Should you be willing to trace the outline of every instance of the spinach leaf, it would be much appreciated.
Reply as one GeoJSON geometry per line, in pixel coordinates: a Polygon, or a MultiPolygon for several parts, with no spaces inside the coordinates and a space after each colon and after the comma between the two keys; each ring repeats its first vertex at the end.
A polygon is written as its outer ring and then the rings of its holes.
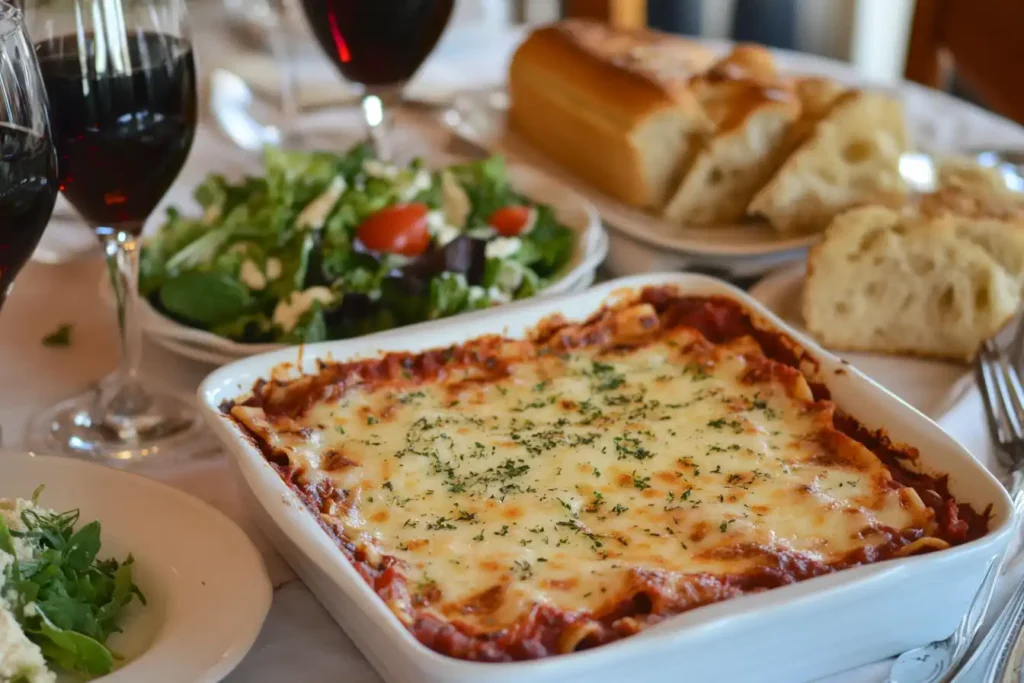
{"type": "Polygon", "coordinates": [[[248,290],[242,283],[223,273],[195,271],[183,273],[167,281],[159,291],[160,303],[171,315],[189,321],[208,326],[232,320],[243,314],[251,303],[251,298],[248,290]]]}

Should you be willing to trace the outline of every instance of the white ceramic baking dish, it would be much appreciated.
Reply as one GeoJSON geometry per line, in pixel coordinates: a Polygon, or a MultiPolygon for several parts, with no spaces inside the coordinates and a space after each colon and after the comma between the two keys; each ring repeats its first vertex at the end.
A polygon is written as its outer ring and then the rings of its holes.
{"type": "Polygon", "coordinates": [[[245,359],[213,372],[198,391],[209,425],[230,450],[252,507],[266,534],[346,632],[388,682],[462,683],[471,681],[540,683],[582,680],[594,683],[629,680],[658,681],[807,681],[876,660],[951,634],[965,611],[992,560],[1004,552],[1011,534],[1011,501],[1001,486],[967,451],[924,415],[801,335],[741,291],[718,280],[693,274],[644,275],[612,281],[581,293],[532,300],[439,323],[419,325],[349,341],[332,342],[245,359]],[[837,573],[692,610],[643,633],[592,650],[535,661],[504,664],[471,663],[440,655],[419,644],[365,583],[245,435],[218,410],[222,402],[247,394],[255,380],[268,377],[279,364],[292,363],[312,372],[316,358],[345,360],[391,350],[423,350],[506,329],[507,335],[518,336],[555,311],[582,320],[617,289],[673,283],[686,293],[727,296],[738,300],[776,328],[793,336],[821,363],[821,378],[838,404],[868,427],[884,427],[895,440],[919,447],[925,469],[950,474],[950,490],[960,500],[982,509],[991,502],[994,512],[988,534],[973,542],[938,553],[890,561],[837,573]]]}

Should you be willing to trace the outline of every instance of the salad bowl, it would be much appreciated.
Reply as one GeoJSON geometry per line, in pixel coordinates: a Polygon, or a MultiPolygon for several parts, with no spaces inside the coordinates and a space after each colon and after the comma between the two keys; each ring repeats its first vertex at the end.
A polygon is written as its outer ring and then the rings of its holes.
{"type": "MultiPolygon", "coordinates": [[[[477,259],[486,258],[487,267],[505,268],[510,264],[523,271],[536,267],[539,272],[527,272],[532,286],[527,292],[525,279],[517,291],[499,292],[490,281],[479,282],[483,287],[472,286],[460,273],[441,272],[439,278],[435,273],[423,298],[427,310],[420,310],[419,317],[362,330],[328,329],[326,335],[313,324],[308,309],[294,331],[282,335],[276,318],[270,323],[269,308],[265,307],[260,322],[263,331],[251,335],[247,314],[239,315],[240,324],[211,325],[189,319],[190,310],[167,293],[167,266],[197,253],[213,236],[209,234],[196,238],[173,254],[164,244],[175,239],[174,231],[190,228],[198,219],[189,219],[172,209],[167,225],[151,237],[143,254],[141,307],[144,327],[155,342],[177,354],[208,364],[217,364],[282,348],[294,343],[307,343],[340,337],[349,338],[414,322],[430,320],[527,297],[576,292],[589,287],[608,250],[608,238],[595,209],[587,202],[536,170],[523,166],[504,167],[502,159],[449,167],[467,187],[474,212],[479,203],[501,206],[508,202],[519,202],[532,207],[532,220],[540,227],[541,239],[560,230],[564,238],[562,246],[543,241],[529,244],[534,233],[529,226],[520,238],[508,238],[487,226],[479,227],[479,218],[468,217],[467,224],[476,220],[478,227],[464,230],[476,241],[480,235],[489,242],[485,253],[483,240],[476,242],[477,259]],[[453,285],[469,289],[469,301],[463,296],[462,305],[435,311],[438,285],[453,285]],[[521,266],[529,258],[493,251],[490,243],[520,243],[542,263],[537,266],[521,266]],[[495,299],[476,305],[471,299],[483,292],[495,299]],[[556,265],[544,271],[544,262],[556,265]],[[562,251],[549,259],[552,250],[562,251]],[[273,324],[273,333],[266,332],[273,324]]],[[[445,258],[445,270],[449,269],[452,234],[447,235],[447,247],[443,246],[437,230],[431,226],[432,243],[424,255],[416,259],[385,254],[380,260],[377,273],[369,277],[393,277],[432,257],[436,260],[441,252],[445,258]],[[382,275],[390,267],[391,273],[382,275]]],[[[211,196],[243,192],[252,179],[233,185],[220,177],[213,176],[195,190],[197,199],[207,213],[203,220],[210,219],[211,196]]],[[[227,277],[244,281],[244,274],[231,264],[234,246],[221,244],[216,247],[221,253],[208,258],[209,265],[201,265],[195,270],[201,274],[216,273],[218,268],[235,268],[227,277]]],[[[344,300],[351,288],[364,286],[350,272],[343,270],[335,281],[324,283],[344,300]]],[[[275,171],[301,177],[301,173],[288,168],[280,152],[272,151],[276,158],[268,158],[268,176],[275,171]]],[[[346,204],[366,200],[358,196],[350,201],[346,193],[326,218],[327,227],[349,208],[346,204]]],[[[278,260],[265,245],[254,260],[262,266],[278,260]]],[[[197,303],[185,302],[189,306],[207,307],[208,291],[199,288],[194,297],[197,303]]],[[[315,261],[335,258],[325,247],[323,253],[304,254],[302,258],[315,261]]],[[[386,294],[378,304],[380,308],[404,307],[407,302],[388,300],[386,294]]],[[[384,169],[371,160],[363,160],[364,166],[381,175],[395,172],[384,169]]],[[[419,174],[430,173],[435,179],[449,171],[419,171],[415,163],[410,168],[419,174]]],[[[103,298],[112,306],[113,300],[108,286],[103,286],[103,298]]],[[[346,156],[334,157],[343,164],[358,151],[350,151],[346,156]]],[[[361,252],[362,246],[352,237],[352,251],[361,252]]],[[[215,214],[209,233],[220,228],[215,214]]],[[[379,290],[368,294],[371,300],[382,295],[379,290]]],[[[364,176],[357,175],[354,182],[358,187],[364,176]]],[[[443,195],[439,201],[445,207],[447,200],[443,195]]],[[[284,153],[311,156],[316,153],[284,153]]],[[[228,215],[222,222],[230,222],[234,216],[228,215]]],[[[366,181],[366,195],[372,184],[366,181]]],[[[281,295],[285,298],[302,292],[281,295]]],[[[466,241],[465,232],[458,238],[466,241]]],[[[309,205],[321,200],[317,197],[309,205]]]]}

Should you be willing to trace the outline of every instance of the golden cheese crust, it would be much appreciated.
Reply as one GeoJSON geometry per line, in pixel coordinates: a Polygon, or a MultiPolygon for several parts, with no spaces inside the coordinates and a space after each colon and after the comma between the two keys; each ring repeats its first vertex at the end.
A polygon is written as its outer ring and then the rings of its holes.
{"type": "Polygon", "coordinates": [[[654,288],[623,298],[579,324],[552,317],[523,340],[489,336],[425,353],[392,353],[373,360],[324,365],[314,376],[258,384],[250,397],[224,409],[251,437],[389,607],[425,645],[450,656],[487,661],[527,659],[574,651],[622,638],[687,609],[865,563],[948,547],[985,533],[987,517],[953,501],[943,480],[908,469],[917,452],[896,447],[841,413],[814,380],[815,363],[792,340],[764,329],[738,304],[726,298],[685,297],[668,288],[654,288]]]}

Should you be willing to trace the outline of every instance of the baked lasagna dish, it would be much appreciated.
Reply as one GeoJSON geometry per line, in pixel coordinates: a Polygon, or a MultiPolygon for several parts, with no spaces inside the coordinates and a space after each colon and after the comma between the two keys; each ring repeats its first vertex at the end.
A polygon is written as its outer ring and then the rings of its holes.
{"type": "Polygon", "coordinates": [[[451,657],[491,662],[533,659],[591,648],[628,636],[690,609],[868,563],[945,549],[984,535],[990,514],[953,500],[944,477],[919,472],[916,452],[860,425],[831,402],[813,357],[730,298],[683,295],[670,286],[625,292],[582,323],[548,318],[523,339],[487,335],[446,348],[347,362],[321,362],[316,374],[259,382],[247,396],[222,408],[248,435],[373,590],[423,645],[451,657]]]}

